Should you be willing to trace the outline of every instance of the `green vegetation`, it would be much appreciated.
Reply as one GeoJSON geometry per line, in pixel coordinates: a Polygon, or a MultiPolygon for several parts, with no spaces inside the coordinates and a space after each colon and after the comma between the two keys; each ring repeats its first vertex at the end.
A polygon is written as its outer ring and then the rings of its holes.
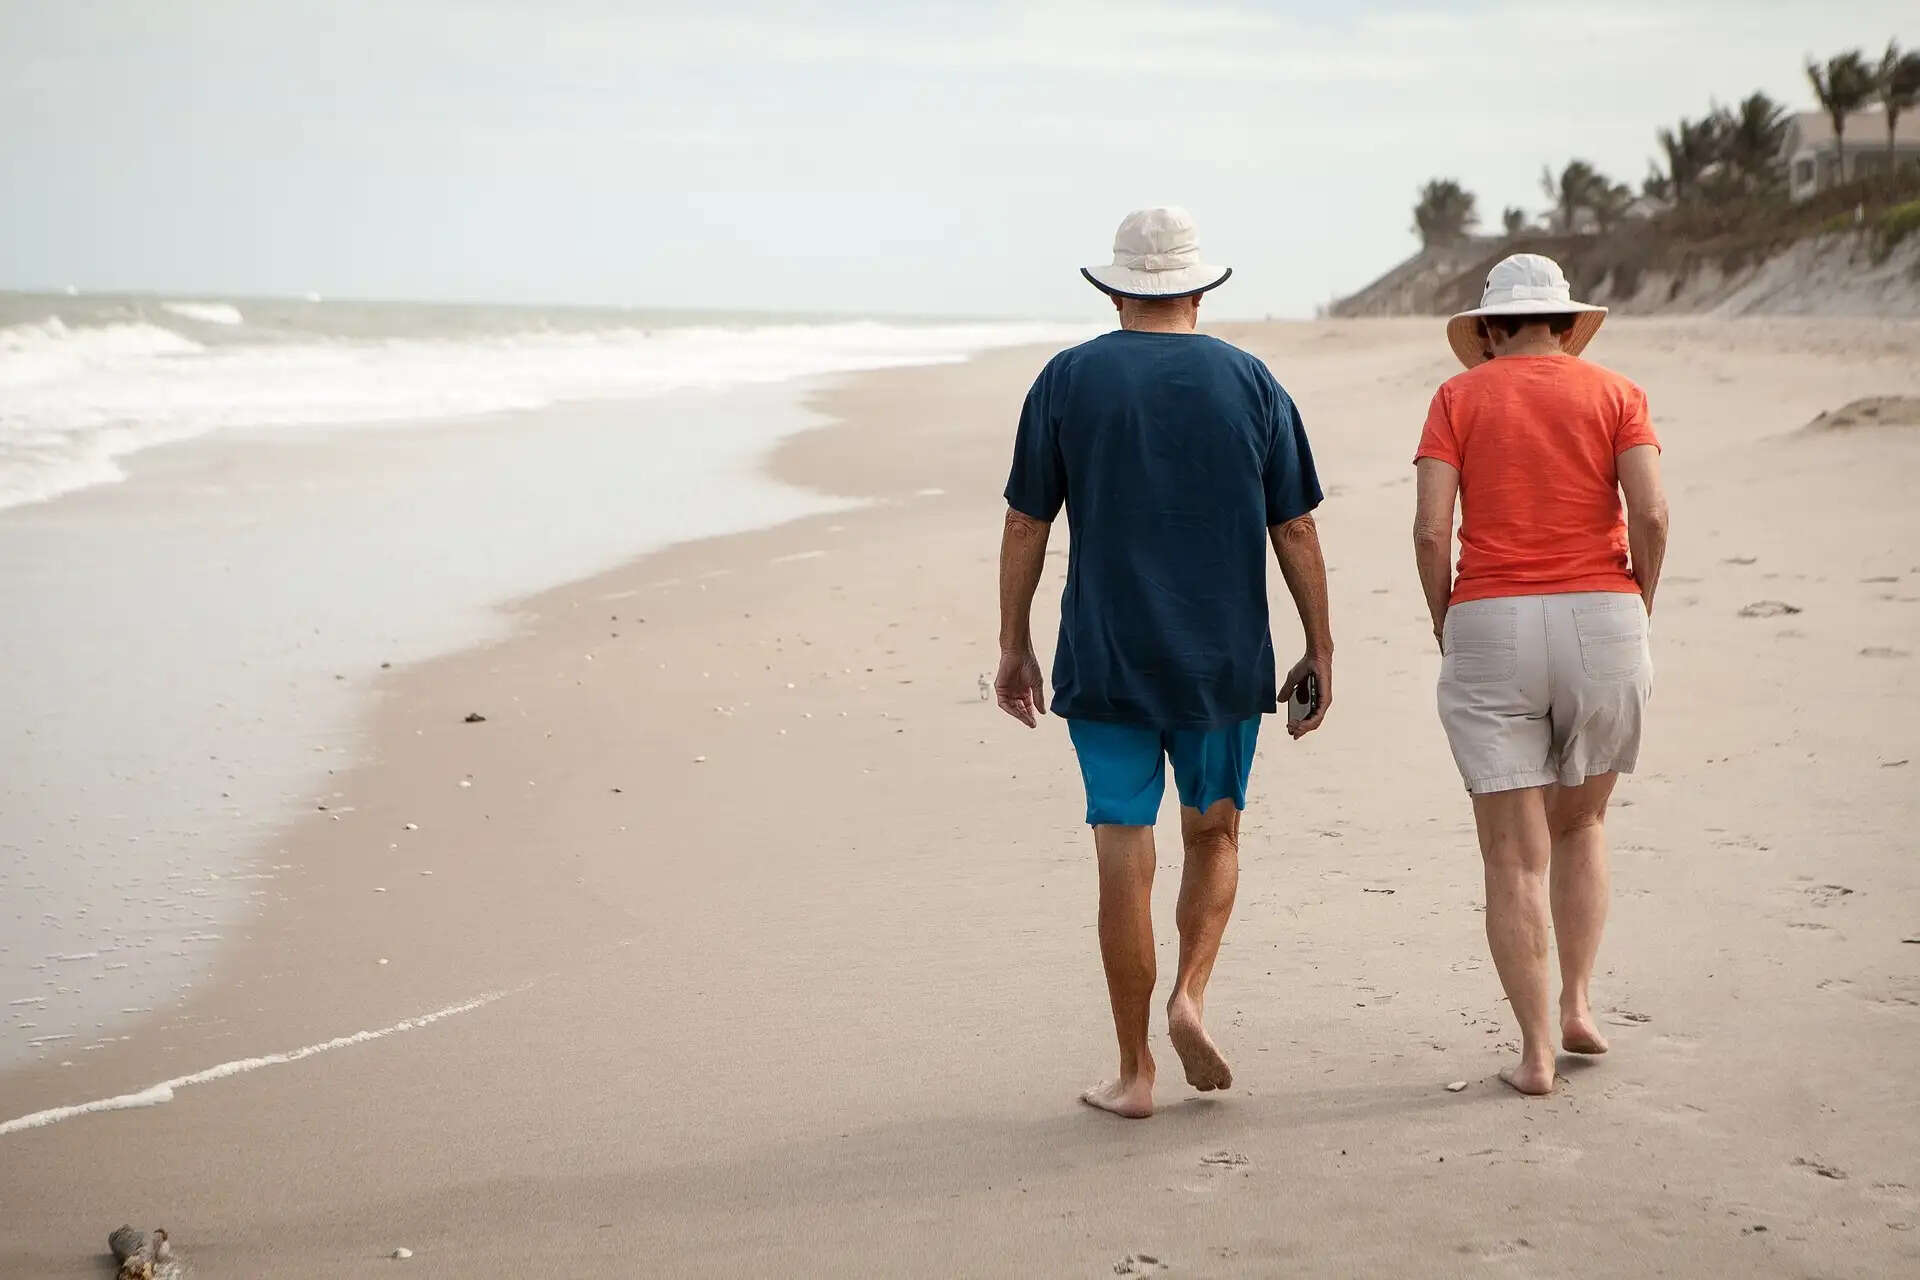
{"type": "Polygon", "coordinates": [[[1808,61],[1806,72],[1816,97],[1829,116],[1834,130],[1836,154],[1840,167],[1839,171],[1844,175],[1845,129],[1847,117],[1859,110],[1869,101],[1875,91],[1875,75],[1859,50],[1853,50],[1830,57],[1824,65],[1808,61]]]}
{"type": "Polygon", "coordinates": [[[1549,214],[1550,225],[1559,232],[1574,232],[1581,228],[1584,213],[1596,229],[1604,234],[1625,216],[1633,201],[1633,192],[1624,184],[1613,182],[1584,160],[1573,160],[1556,177],[1549,168],[1541,173],[1542,189],[1553,204],[1549,214]]]}
{"type": "Polygon", "coordinates": [[[1475,205],[1475,197],[1453,179],[1436,179],[1429,182],[1423,187],[1414,211],[1415,229],[1422,239],[1423,248],[1464,241],[1479,220],[1475,205]]]}
{"type": "Polygon", "coordinates": [[[1882,212],[1876,221],[1876,228],[1882,247],[1889,250],[1911,234],[1920,231],[1920,199],[1914,199],[1891,207],[1882,212]]]}
{"type": "Polygon", "coordinates": [[[1890,40],[1876,71],[1875,91],[1885,116],[1887,131],[1887,144],[1890,154],[1894,149],[1898,118],[1907,110],[1920,106],[1920,52],[1901,51],[1895,41],[1890,40]]]}
{"type": "MultiPolygon", "coordinates": [[[[1541,216],[1544,233],[1538,232],[1525,209],[1505,208],[1500,225],[1508,241],[1532,234],[1559,238],[1622,235],[1647,245],[1683,245],[1739,256],[1815,232],[1871,223],[1890,244],[1911,233],[1912,202],[1920,193],[1920,165],[1895,166],[1893,153],[1900,114],[1920,108],[1920,54],[1890,42],[1877,64],[1855,49],[1806,63],[1808,82],[1833,127],[1837,167],[1829,174],[1823,161],[1819,180],[1845,175],[1848,117],[1875,103],[1885,115],[1889,156],[1883,172],[1823,186],[1808,198],[1790,202],[1786,149],[1793,118],[1787,106],[1758,91],[1730,106],[1714,101],[1699,119],[1683,118],[1655,133],[1659,150],[1637,192],[1580,158],[1542,170],[1540,185],[1549,204],[1541,216]]],[[[1426,247],[1464,241],[1478,221],[1474,195],[1453,179],[1436,179],[1422,188],[1414,223],[1426,247]]]]}

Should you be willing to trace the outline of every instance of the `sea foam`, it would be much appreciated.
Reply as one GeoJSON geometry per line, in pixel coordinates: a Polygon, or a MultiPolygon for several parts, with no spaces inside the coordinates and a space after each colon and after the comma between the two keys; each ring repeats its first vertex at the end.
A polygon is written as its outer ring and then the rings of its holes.
{"type": "Polygon", "coordinates": [[[496,990],[466,1001],[379,1028],[361,1031],[291,1050],[221,1063],[209,1068],[152,1085],[137,1092],[44,1110],[0,1123],[0,1137],[91,1114],[164,1105],[172,1101],[176,1090],[297,1061],[341,1048],[350,1047],[428,1026],[437,1022],[490,1004],[513,992],[496,990]]]}
{"type": "MultiPolygon", "coordinates": [[[[52,319],[0,331],[0,507],[44,500],[77,488],[124,478],[119,459],[143,449],[225,429],[416,422],[434,423],[571,401],[642,399],[685,389],[718,388],[893,366],[957,361],[987,347],[1058,340],[1078,332],[1054,324],[911,325],[873,322],[577,330],[359,341],[241,335],[208,345],[161,325],[143,322],[71,327],[52,319]]],[[[165,310],[201,319],[233,324],[241,313],[227,304],[167,303],[165,310]]]]}
{"type": "Polygon", "coordinates": [[[181,317],[199,322],[229,326],[236,326],[244,323],[244,316],[236,306],[227,303],[209,302],[167,302],[162,304],[165,310],[181,317]]]}

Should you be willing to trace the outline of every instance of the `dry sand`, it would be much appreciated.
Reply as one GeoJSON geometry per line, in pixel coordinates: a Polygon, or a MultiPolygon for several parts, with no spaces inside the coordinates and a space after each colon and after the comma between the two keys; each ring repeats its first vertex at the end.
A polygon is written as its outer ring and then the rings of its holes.
{"type": "MultiPolygon", "coordinates": [[[[1611,825],[1617,898],[1595,991],[1615,1052],[1575,1065],[1557,1098],[1525,1102],[1493,1079],[1515,1036],[1484,950],[1469,816],[1431,707],[1436,662],[1410,559],[1411,451],[1431,388],[1451,371],[1436,321],[1221,327],[1268,359],[1302,404],[1330,494],[1322,515],[1336,606],[1338,704],[1325,731],[1296,746],[1275,733],[1256,769],[1240,899],[1208,1010],[1237,1077],[1228,1096],[1189,1096],[1164,1052],[1159,1116],[1128,1124],[1073,1103],[1113,1055],[1093,932],[1093,872],[1063,726],[1024,731],[980,700],[976,677],[991,665],[999,494],[1013,414],[1043,352],[861,377],[821,398],[840,422],[780,450],[782,476],[872,505],[763,532],[682,547],[527,602],[514,638],[383,676],[366,759],[262,855],[280,890],[183,1010],[80,1062],[0,1079],[0,1121],[366,1030],[392,1034],[174,1090],[172,1101],[0,1135],[0,1275],[98,1276],[110,1227],[166,1225],[200,1276],[632,1274],[1882,1276],[1920,1271],[1920,859],[1920,428],[1802,429],[1816,414],[1871,395],[1920,395],[1920,326],[1866,321],[1666,321],[1616,322],[1592,351],[1645,383],[1667,444],[1675,533],[1654,641],[1660,679],[1642,775],[1624,785],[1611,825]],[[426,1026],[405,1020],[498,995],[426,1026]]],[[[1163,980],[1170,974],[1174,843],[1163,835],[1163,980]]]]}

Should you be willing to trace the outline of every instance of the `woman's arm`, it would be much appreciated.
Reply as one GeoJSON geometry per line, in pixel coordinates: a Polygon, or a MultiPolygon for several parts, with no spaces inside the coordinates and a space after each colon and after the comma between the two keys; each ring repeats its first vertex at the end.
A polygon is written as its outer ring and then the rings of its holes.
{"type": "Polygon", "coordinates": [[[1432,622],[1436,641],[1442,643],[1443,628],[1453,586],[1453,538],[1455,509],[1459,483],[1459,472],[1451,465],[1436,458],[1424,457],[1417,461],[1417,506],[1414,527],[1414,539],[1416,563],[1432,622]]]}
{"type": "Polygon", "coordinates": [[[1615,463],[1627,510],[1631,568],[1650,618],[1667,545],[1669,521],[1667,501],[1659,469],[1659,449],[1652,445],[1639,445],[1622,452],[1615,463]]]}

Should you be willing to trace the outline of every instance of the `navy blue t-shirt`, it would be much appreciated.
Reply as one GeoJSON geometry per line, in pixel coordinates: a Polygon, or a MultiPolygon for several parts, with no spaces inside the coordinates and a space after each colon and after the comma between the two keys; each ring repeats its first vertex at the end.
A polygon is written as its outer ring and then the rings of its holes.
{"type": "Polygon", "coordinates": [[[1277,710],[1277,684],[1267,605],[1268,528],[1310,513],[1322,498],[1303,426],[1294,405],[1263,362],[1231,345],[1201,334],[1117,330],[1056,355],[1037,378],[1023,408],[1006,498],[1012,509],[1050,523],[1065,505],[1072,537],[1053,677],[1053,711],[1060,716],[1172,729],[1215,729],[1277,710]]]}

